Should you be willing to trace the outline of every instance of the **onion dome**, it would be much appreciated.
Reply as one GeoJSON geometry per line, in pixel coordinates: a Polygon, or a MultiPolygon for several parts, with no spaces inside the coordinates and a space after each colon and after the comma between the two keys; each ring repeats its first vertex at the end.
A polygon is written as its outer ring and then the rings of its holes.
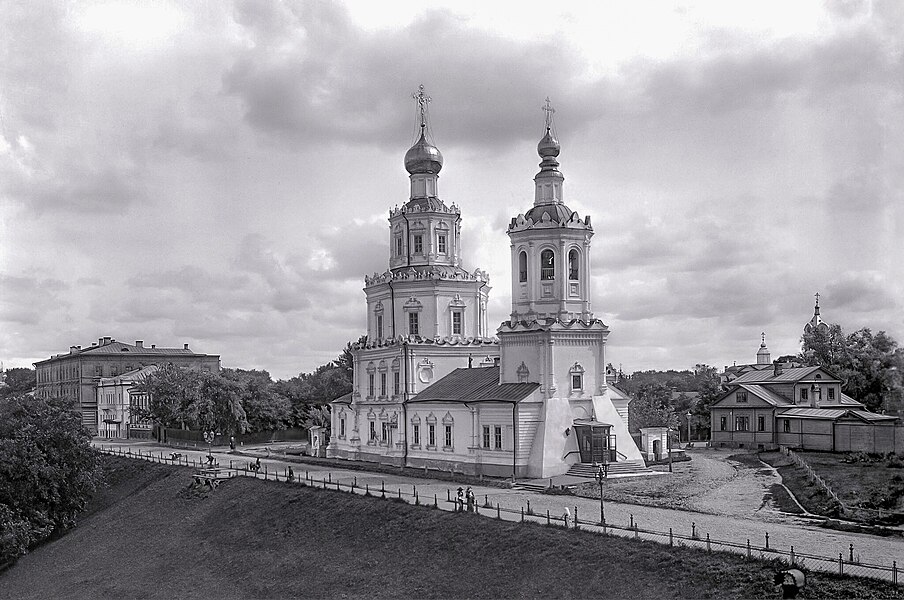
{"type": "Polygon", "coordinates": [[[557,157],[560,152],[560,145],[557,139],[553,135],[550,128],[547,128],[545,135],[538,144],[537,150],[541,158],[552,157],[557,157]]]}
{"type": "Polygon", "coordinates": [[[443,160],[441,153],[437,148],[426,140],[424,129],[423,127],[420,137],[414,145],[407,151],[404,161],[406,170],[411,174],[438,174],[442,168],[443,160]]]}

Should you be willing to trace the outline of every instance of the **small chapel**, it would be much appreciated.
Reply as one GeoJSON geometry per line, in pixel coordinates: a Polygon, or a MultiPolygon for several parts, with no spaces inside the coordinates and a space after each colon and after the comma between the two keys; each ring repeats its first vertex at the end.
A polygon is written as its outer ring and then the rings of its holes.
{"type": "Polygon", "coordinates": [[[556,138],[549,100],[545,106],[545,132],[539,143],[540,169],[534,178],[534,205],[510,221],[512,311],[491,338],[486,320],[489,276],[479,268],[469,271],[462,266],[461,211],[454,204],[448,205],[439,198],[438,181],[444,159],[432,139],[428,113],[429,99],[422,86],[415,95],[419,134],[403,160],[410,179],[409,201],[389,212],[389,265],[386,271],[365,277],[367,339],[353,347],[353,390],[332,402],[332,433],[326,455],[331,457],[517,479],[544,478],[567,473],[591,473],[600,464],[613,473],[644,469],[643,459],[628,431],[628,397],[606,382],[606,342],[610,329],[592,313],[590,293],[592,221],[570,210],[564,203],[564,177],[559,169],[560,144],[556,138]]]}

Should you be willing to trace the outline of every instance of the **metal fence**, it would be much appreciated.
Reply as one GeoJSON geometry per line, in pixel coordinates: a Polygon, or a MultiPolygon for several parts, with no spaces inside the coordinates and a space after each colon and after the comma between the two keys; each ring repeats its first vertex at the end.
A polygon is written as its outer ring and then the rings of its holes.
{"type": "MultiPolygon", "coordinates": [[[[832,557],[796,552],[793,545],[786,549],[771,546],[769,533],[765,531],[762,540],[747,539],[745,543],[717,539],[699,530],[692,521],[691,531],[676,531],[671,527],[667,532],[644,528],[630,515],[628,523],[580,519],[579,507],[575,506],[573,514],[555,516],[548,510],[536,512],[528,499],[526,505],[516,509],[491,502],[488,495],[484,495],[482,504],[478,498],[470,505],[453,495],[452,490],[447,487],[445,499],[436,494],[422,494],[415,484],[388,489],[383,479],[379,485],[359,484],[357,475],[350,481],[333,480],[331,472],[319,472],[319,479],[307,471],[297,473],[290,467],[271,471],[265,463],[258,467],[256,461],[230,461],[228,469],[235,475],[239,474],[260,479],[288,482],[319,489],[339,491],[384,499],[391,499],[434,508],[450,508],[455,512],[472,512],[501,520],[538,523],[545,525],[652,541],[674,547],[688,547],[739,554],[751,560],[775,560],[804,569],[887,580],[899,585],[899,570],[895,559],[889,566],[866,562],[851,543],[847,552],[832,557]]],[[[100,447],[100,451],[108,454],[143,459],[159,463],[203,468],[207,465],[206,461],[172,453],[169,457],[160,452],[155,453],[100,447]]]]}

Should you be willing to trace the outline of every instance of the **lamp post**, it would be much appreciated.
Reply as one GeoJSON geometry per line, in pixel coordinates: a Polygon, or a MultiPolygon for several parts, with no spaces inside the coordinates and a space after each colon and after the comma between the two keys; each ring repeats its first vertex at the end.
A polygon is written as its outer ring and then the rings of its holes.
{"type": "Polygon", "coordinates": [[[203,434],[204,439],[208,444],[208,463],[213,464],[212,455],[212,443],[214,440],[216,435],[214,431],[204,431],[203,434]]]}
{"type": "Polygon", "coordinates": [[[606,473],[605,473],[602,465],[600,465],[596,474],[595,477],[599,485],[600,497],[600,521],[602,525],[606,525],[605,515],[604,510],[603,487],[603,483],[606,478],[606,473]]]}
{"type": "Polygon", "coordinates": [[[672,459],[671,444],[671,428],[667,428],[667,449],[669,461],[669,472],[672,473],[673,471],[672,459]]]}
{"type": "Polygon", "coordinates": [[[690,446],[691,442],[691,421],[692,413],[689,411],[686,416],[687,416],[687,428],[688,432],[687,443],[688,447],[690,446]]]}

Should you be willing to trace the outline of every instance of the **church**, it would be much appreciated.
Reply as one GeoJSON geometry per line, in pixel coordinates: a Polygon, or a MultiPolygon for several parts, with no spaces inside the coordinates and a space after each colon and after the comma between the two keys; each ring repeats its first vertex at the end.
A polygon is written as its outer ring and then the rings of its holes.
{"type": "Polygon", "coordinates": [[[461,264],[460,209],[439,199],[438,177],[444,162],[430,135],[427,108],[430,100],[422,88],[414,95],[418,108],[420,135],[404,157],[410,180],[410,197],[404,205],[389,212],[389,269],[365,278],[367,340],[354,346],[353,392],[332,401],[331,434],[327,456],[498,477],[545,478],[606,463],[612,470],[642,468],[643,460],[628,431],[628,398],[606,384],[606,342],[610,329],[592,313],[590,294],[591,220],[570,210],[563,202],[563,176],[559,169],[560,144],[555,137],[549,101],[546,105],[545,133],[539,143],[540,169],[534,178],[534,205],[511,220],[507,232],[511,245],[512,312],[490,338],[486,321],[489,276],[478,268],[468,272],[461,264]]]}

